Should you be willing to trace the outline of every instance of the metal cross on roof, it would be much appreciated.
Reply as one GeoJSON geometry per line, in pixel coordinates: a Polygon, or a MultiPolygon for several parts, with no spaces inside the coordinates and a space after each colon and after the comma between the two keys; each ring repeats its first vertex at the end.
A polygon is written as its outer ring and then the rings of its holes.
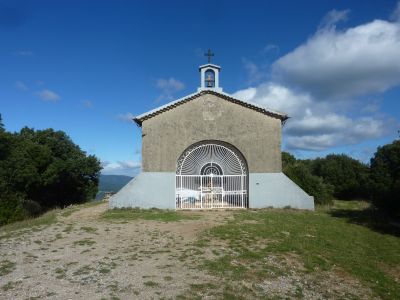
{"type": "Polygon", "coordinates": [[[208,56],[208,63],[211,63],[211,57],[214,56],[214,52],[213,54],[209,48],[208,51],[208,52],[203,55],[208,56]]]}

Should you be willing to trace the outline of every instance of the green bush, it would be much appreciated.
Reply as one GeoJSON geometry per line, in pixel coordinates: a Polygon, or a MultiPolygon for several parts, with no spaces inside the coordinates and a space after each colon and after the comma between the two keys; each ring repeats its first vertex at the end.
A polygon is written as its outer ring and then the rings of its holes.
{"type": "Polygon", "coordinates": [[[285,167],[284,172],[287,176],[303,189],[306,192],[310,195],[314,196],[315,203],[320,204],[333,204],[333,188],[331,185],[324,183],[323,178],[313,175],[310,170],[306,165],[300,162],[295,162],[285,167]]]}
{"type": "Polygon", "coordinates": [[[24,198],[19,194],[12,194],[6,193],[1,195],[0,200],[0,226],[27,218],[28,215],[22,204],[24,198]]]}
{"type": "Polygon", "coordinates": [[[398,140],[379,148],[371,160],[372,199],[375,206],[388,212],[395,215],[400,215],[400,141],[398,140]]]}
{"type": "Polygon", "coordinates": [[[347,199],[349,200],[358,198],[365,199],[369,198],[370,190],[370,185],[369,170],[368,166],[355,159],[343,154],[339,155],[335,154],[331,154],[323,158],[317,158],[311,162],[312,174],[323,178],[324,182],[332,185],[334,189],[334,196],[339,199],[347,199]]]}
{"type": "Polygon", "coordinates": [[[51,129],[41,130],[36,130],[24,127],[19,133],[10,133],[5,131],[0,119],[0,225],[27,217],[35,216],[49,209],[56,207],[64,207],[72,204],[84,202],[94,198],[97,192],[99,175],[101,168],[99,160],[91,155],[87,156],[64,132],[51,129]]]}

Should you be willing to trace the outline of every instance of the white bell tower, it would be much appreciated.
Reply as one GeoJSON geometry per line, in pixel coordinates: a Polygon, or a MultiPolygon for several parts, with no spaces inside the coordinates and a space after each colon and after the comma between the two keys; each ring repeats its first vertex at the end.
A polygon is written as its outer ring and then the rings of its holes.
{"type": "Polygon", "coordinates": [[[207,90],[212,90],[218,92],[222,92],[222,88],[219,85],[219,73],[221,68],[217,65],[211,64],[211,57],[215,55],[209,49],[205,56],[208,56],[208,64],[203,65],[199,67],[199,70],[201,74],[200,79],[201,79],[201,83],[199,89],[198,87],[198,91],[207,90]]]}

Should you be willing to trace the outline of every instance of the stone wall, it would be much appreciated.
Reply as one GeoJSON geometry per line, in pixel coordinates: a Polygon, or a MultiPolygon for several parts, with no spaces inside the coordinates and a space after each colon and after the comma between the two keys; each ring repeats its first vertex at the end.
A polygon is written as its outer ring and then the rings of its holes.
{"type": "Polygon", "coordinates": [[[206,94],[147,120],[142,123],[142,168],[144,172],[176,172],[176,161],[186,148],[197,142],[205,140],[217,140],[229,143],[236,147],[246,159],[250,173],[276,173],[281,172],[281,121],[277,119],[210,94],[206,94]]]}

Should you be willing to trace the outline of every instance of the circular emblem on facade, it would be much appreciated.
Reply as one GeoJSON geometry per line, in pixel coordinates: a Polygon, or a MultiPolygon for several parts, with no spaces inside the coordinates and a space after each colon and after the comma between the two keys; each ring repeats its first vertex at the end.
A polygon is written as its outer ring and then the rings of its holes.
{"type": "Polygon", "coordinates": [[[222,115],[222,106],[220,102],[210,99],[206,99],[203,104],[203,120],[208,121],[212,121],[218,118],[222,115]]]}

